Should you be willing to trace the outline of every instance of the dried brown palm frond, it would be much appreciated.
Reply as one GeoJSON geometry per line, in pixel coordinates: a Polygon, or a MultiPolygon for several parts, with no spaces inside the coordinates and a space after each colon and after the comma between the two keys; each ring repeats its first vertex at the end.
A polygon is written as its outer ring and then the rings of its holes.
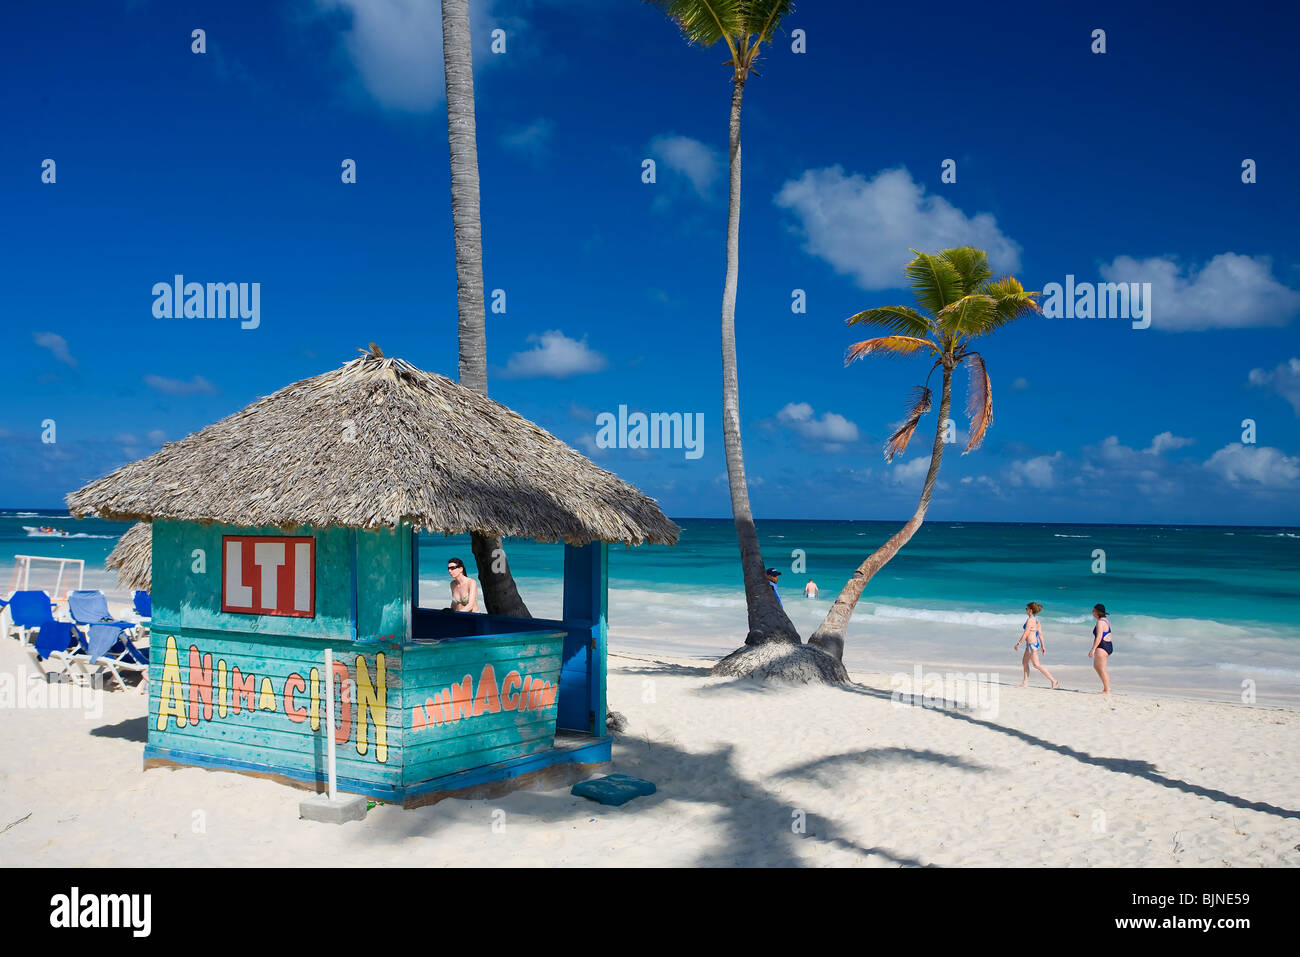
{"type": "Polygon", "coordinates": [[[969,358],[970,366],[970,378],[967,407],[967,411],[971,420],[970,439],[963,454],[979,447],[991,422],[993,409],[991,383],[981,356],[974,355],[969,358]]]}
{"type": "Polygon", "coordinates": [[[886,461],[891,462],[896,455],[905,451],[919,423],[920,418],[931,409],[932,392],[928,387],[919,386],[912,392],[911,403],[907,417],[903,423],[889,438],[884,447],[886,461]]]}

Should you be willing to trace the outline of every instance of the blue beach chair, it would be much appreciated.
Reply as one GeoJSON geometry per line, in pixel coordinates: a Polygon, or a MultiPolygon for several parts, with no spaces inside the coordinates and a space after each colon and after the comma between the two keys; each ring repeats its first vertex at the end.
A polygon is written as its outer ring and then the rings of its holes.
{"type": "Polygon", "coordinates": [[[44,591],[36,590],[15,591],[6,603],[21,644],[31,657],[41,673],[48,674],[71,670],[71,664],[77,653],[78,644],[73,634],[73,625],[55,620],[52,601],[44,591]]]}
{"type": "Polygon", "coordinates": [[[133,594],[133,606],[136,613],[142,620],[149,620],[152,616],[150,592],[142,590],[136,590],[133,594]]]}
{"type": "Polygon", "coordinates": [[[47,594],[39,590],[23,590],[14,592],[6,603],[20,643],[25,646],[29,643],[32,632],[37,631],[45,623],[54,620],[53,605],[47,594]]]}
{"type": "Polygon", "coordinates": [[[138,686],[138,690],[147,690],[148,648],[137,648],[127,632],[118,627],[120,622],[92,624],[88,626],[89,638],[84,637],[78,630],[76,637],[83,653],[74,660],[82,667],[86,676],[91,679],[98,670],[108,671],[124,690],[128,687],[120,672],[125,671],[138,674],[142,679],[138,686]]]}
{"type": "Polygon", "coordinates": [[[124,689],[127,685],[121,674],[122,670],[138,673],[147,678],[148,652],[136,646],[134,639],[137,623],[114,619],[109,611],[106,598],[100,590],[77,590],[68,595],[69,609],[74,622],[87,628],[89,639],[77,632],[84,658],[77,660],[89,678],[100,668],[110,673],[124,689]]]}
{"type": "Polygon", "coordinates": [[[47,676],[58,673],[58,668],[47,667],[47,662],[58,665],[69,677],[74,677],[73,672],[74,668],[79,668],[83,660],[80,645],[81,635],[74,624],[51,619],[40,626],[35,642],[28,649],[39,669],[47,676]]]}

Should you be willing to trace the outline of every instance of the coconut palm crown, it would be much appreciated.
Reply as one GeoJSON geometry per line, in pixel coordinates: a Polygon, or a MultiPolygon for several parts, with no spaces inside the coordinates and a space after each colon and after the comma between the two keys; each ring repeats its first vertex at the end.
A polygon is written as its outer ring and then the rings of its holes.
{"type": "MultiPolygon", "coordinates": [[[[847,351],[846,364],[873,354],[900,357],[922,354],[933,359],[930,374],[941,366],[948,373],[969,359],[970,376],[967,410],[971,423],[969,440],[963,454],[979,447],[992,421],[992,387],[982,355],[972,348],[974,341],[1024,316],[1041,311],[1035,299],[1041,293],[1025,291],[1018,279],[1009,276],[994,280],[984,251],[968,246],[927,254],[911,250],[916,257],[905,268],[918,308],[895,304],[865,310],[850,317],[846,323],[886,329],[889,334],[855,343],[847,351]]],[[[884,444],[887,461],[905,450],[922,416],[931,409],[932,393],[927,382],[916,389],[906,419],[884,444]]]]}

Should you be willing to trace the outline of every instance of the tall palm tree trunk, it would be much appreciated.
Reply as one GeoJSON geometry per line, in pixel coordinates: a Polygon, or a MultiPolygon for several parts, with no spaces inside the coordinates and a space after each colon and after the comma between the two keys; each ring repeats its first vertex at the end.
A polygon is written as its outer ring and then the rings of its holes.
{"type": "Polygon", "coordinates": [[[810,638],[809,643],[841,661],[847,624],[867,584],[876,573],[887,564],[911,538],[923,523],[937,478],[944,448],[943,435],[951,404],[951,383],[953,368],[951,361],[945,357],[943,365],[942,395],[930,465],[915,513],[908,522],[860,565],[846,584],[822,622],[810,638]]]}
{"type": "MultiPolygon", "coordinates": [[[[451,180],[451,198],[458,291],[459,382],[485,396],[487,392],[484,287],[482,260],[479,171],[477,157],[474,89],[468,0],[441,0],[451,180]]],[[[486,610],[490,613],[532,617],[518,593],[500,539],[476,534],[470,536],[486,610]]]]}
{"type": "Polygon", "coordinates": [[[746,74],[738,72],[734,82],[729,134],[730,154],[728,227],[726,246],[726,270],[721,317],[723,381],[723,434],[731,500],[744,577],[749,629],[745,644],[753,645],[776,641],[800,644],[800,636],[778,602],[766,576],[760,547],[749,501],[740,432],[738,373],[735,336],[735,313],[738,279],[738,249],[741,182],[741,110],[746,74]]]}

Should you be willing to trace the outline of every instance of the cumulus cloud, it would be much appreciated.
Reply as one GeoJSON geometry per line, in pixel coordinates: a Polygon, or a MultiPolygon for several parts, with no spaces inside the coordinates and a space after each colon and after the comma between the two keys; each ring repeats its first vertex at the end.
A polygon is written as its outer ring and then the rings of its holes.
{"type": "Polygon", "coordinates": [[[1175,436],[1172,432],[1166,431],[1153,437],[1150,446],[1143,451],[1149,454],[1159,455],[1166,451],[1193,445],[1195,440],[1191,438],[1175,436]]]}
{"type": "Polygon", "coordinates": [[[218,392],[217,388],[210,382],[200,375],[196,375],[189,381],[150,374],[144,377],[145,384],[159,393],[175,396],[185,396],[205,394],[212,395],[218,392]]]}
{"type": "Polygon", "coordinates": [[[511,355],[502,373],[503,377],[512,379],[533,378],[545,378],[566,379],[574,376],[601,371],[609,365],[605,356],[589,348],[585,337],[580,341],[566,337],[560,330],[550,330],[537,335],[530,335],[527,340],[536,344],[534,348],[511,355]]]}
{"type": "Polygon", "coordinates": [[[885,480],[897,485],[913,484],[922,480],[927,473],[930,465],[930,458],[925,456],[914,458],[902,463],[891,463],[885,470],[883,474],[885,480]]]}
{"type": "Polygon", "coordinates": [[[650,144],[650,150],[657,158],[659,164],[685,176],[690,182],[695,192],[706,198],[723,171],[722,153],[696,139],[677,135],[662,135],[654,138],[650,144]]]}
{"type": "Polygon", "coordinates": [[[500,138],[502,145],[515,151],[533,154],[542,152],[549,146],[554,133],[555,125],[549,118],[539,118],[531,123],[507,130],[500,138]]]}
{"type": "Polygon", "coordinates": [[[77,361],[70,353],[66,339],[61,335],[51,332],[33,333],[33,340],[36,345],[46,349],[59,361],[73,367],[77,366],[77,361]]]}
{"type": "Polygon", "coordinates": [[[1013,486],[1020,487],[1027,486],[1035,488],[1052,488],[1058,483],[1054,468],[1063,461],[1064,455],[1060,450],[1050,455],[1041,455],[1025,460],[1012,462],[1007,471],[1006,480],[1013,486]]]}
{"type": "Polygon", "coordinates": [[[1293,357],[1270,371],[1259,369],[1250,370],[1249,381],[1251,386],[1270,388],[1274,390],[1291,404],[1297,415],[1300,415],[1300,359],[1293,357]]]}
{"type": "Polygon", "coordinates": [[[1269,488],[1279,488],[1294,485],[1300,478],[1300,459],[1286,455],[1277,448],[1236,443],[1232,443],[1215,452],[1205,464],[1206,468],[1220,476],[1233,485],[1241,485],[1250,483],[1269,488]]]}
{"type": "Polygon", "coordinates": [[[846,443],[858,442],[859,432],[857,425],[838,413],[825,412],[818,418],[809,402],[787,403],[777,414],[776,421],[781,425],[807,441],[822,444],[827,451],[840,451],[846,443]]]}
{"type": "MultiPolygon", "coordinates": [[[[445,96],[442,50],[441,8],[438,0],[314,0],[316,10],[328,14],[341,14],[345,24],[342,28],[343,45],[356,70],[363,88],[381,107],[402,112],[426,112],[439,107],[445,96]]],[[[508,59],[491,54],[488,24],[495,21],[493,10],[496,0],[475,0],[471,7],[472,52],[476,74],[482,65],[508,59]]]]}
{"type": "Polygon", "coordinates": [[[896,288],[904,284],[903,266],[911,259],[910,248],[931,252],[968,243],[986,251],[993,269],[1010,273],[1020,268],[1020,246],[1002,233],[993,215],[984,212],[969,216],[942,197],[928,194],[906,169],[887,169],[868,179],[859,173],[847,174],[838,166],[805,172],[798,178],[785,183],[775,198],[776,205],[796,215],[806,251],[830,264],[838,272],[852,276],[859,286],[868,290],[896,288]]]}
{"type": "Polygon", "coordinates": [[[1264,256],[1253,257],[1227,252],[1215,256],[1200,269],[1190,266],[1184,269],[1170,257],[1156,257],[1140,260],[1122,255],[1100,269],[1103,278],[1110,282],[1151,282],[1150,313],[1152,327],[1170,331],[1180,331],[1284,325],[1300,311],[1300,293],[1282,284],[1272,275],[1272,258],[1264,256]]]}

